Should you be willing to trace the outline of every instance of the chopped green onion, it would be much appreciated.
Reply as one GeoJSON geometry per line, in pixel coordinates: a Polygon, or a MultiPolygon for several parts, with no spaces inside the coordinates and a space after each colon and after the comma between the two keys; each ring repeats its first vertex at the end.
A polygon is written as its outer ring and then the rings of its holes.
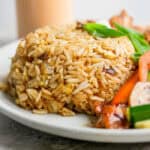
{"type": "Polygon", "coordinates": [[[146,40],[145,40],[143,35],[135,31],[124,27],[120,25],[115,23],[115,26],[117,29],[118,30],[121,32],[126,33],[127,37],[128,36],[132,43],[136,51],[134,55],[133,56],[134,61],[138,61],[141,55],[142,56],[146,51],[150,50],[150,46],[146,40]]]}
{"type": "Polygon", "coordinates": [[[135,49],[135,52],[132,57],[134,61],[138,62],[137,61],[139,60],[140,56],[142,56],[146,51],[150,50],[150,46],[148,42],[144,39],[144,35],[135,31],[131,29],[126,28],[116,23],[114,24],[116,28],[117,29],[112,29],[107,27],[107,26],[101,24],[95,23],[88,23],[84,25],[83,28],[90,34],[97,37],[107,38],[108,37],[114,37],[127,36],[129,38],[133,45],[135,49]]]}
{"type": "Polygon", "coordinates": [[[134,30],[126,28],[116,23],[114,23],[115,26],[117,30],[118,30],[126,34],[130,33],[135,34],[139,37],[144,39],[144,35],[134,30]]]}
{"type": "Polygon", "coordinates": [[[93,23],[89,23],[84,25],[84,29],[91,34],[95,36],[102,37],[106,37],[104,38],[109,37],[116,37],[125,36],[125,34],[121,32],[107,27],[107,26],[99,24],[93,23]]]}

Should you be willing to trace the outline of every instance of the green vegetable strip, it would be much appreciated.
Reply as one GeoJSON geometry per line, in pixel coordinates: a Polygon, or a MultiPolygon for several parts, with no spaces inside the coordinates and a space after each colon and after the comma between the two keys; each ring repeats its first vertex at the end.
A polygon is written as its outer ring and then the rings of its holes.
{"type": "Polygon", "coordinates": [[[133,30],[125,28],[125,27],[120,26],[120,25],[115,23],[115,27],[120,31],[124,33],[126,33],[126,34],[130,39],[131,41],[135,43],[134,45],[137,51],[146,51],[144,50],[150,48],[150,46],[144,38],[145,37],[141,34],[133,30]]]}
{"type": "Polygon", "coordinates": [[[93,36],[106,38],[107,37],[113,37],[128,36],[128,37],[132,43],[136,51],[132,57],[135,60],[133,61],[138,61],[141,55],[143,55],[146,51],[150,50],[150,46],[146,40],[144,39],[144,35],[139,33],[135,31],[124,27],[120,25],[115,23],[115,25],[116,29],[112,29],[107,27],[107,26],[101,24],[95,23],[88,23],[86,24],[85,24],[83,28],[88,32],[93,35],[93,36]]]}
{"type": "Polygon", "coordinates": [[[138,33],[138,32],[131,29],[126,28],[116,23],[114,23],[115,26],[117,30],[118,30],[126,34],[130,33],[135,34],[138,36],[136,37],[143,38],[144,40],[144,35],[140,33],[138,33]]]}
{"type": "Polygon", "coordinates": [[[146,40],[145,40],[143,35],[133,30],[129,29],[126,28],[120,25],[115,23],[115,27],[118,28],[116,29],[124,33],[126,33],[127,37],[128,36],[132,43],[136,51],[134,55],[133,54],[133,59],[136,61],[138,61],[139,57],[145,53],[146,51],[150,50],[150,46],[146,40]]]}
{"type": "Polygon", "coordinates": [[[130,110],[130,119],[133,124],[136,122],[145,120],[150,119],[150,105],[141,105],[139,106],[131,107],[130,110]]]}
{"type": "Polygon", "coordinates": [[[89,23],[84,25],[84,29],[90,33],[91,34],[95,36],[102,37],[116,37],[125,36],[125,34],[121,32],[107,27],[107,26],[99,24],[93,23],[89,23]]]}

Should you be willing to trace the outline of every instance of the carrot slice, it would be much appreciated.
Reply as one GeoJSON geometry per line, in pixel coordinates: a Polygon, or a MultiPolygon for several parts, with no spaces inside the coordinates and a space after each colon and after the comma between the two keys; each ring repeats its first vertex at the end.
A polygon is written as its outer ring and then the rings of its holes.
{"type": "Polygon", "coordinates": [[[146,82],[147,81],[148,71],[150,68],[150,51],[147,52],[143,55],[140,57],[139,62],[139,71],[138,72],[139,76],[139,80],[143,82],[146,82]]]}
{"type": "Polygon", "coordinates": [[[133,89],[135,85],[138,80],[138,75],[137,70],[127,81],[119,90],[114,97],[112,101],[112,104],[116,105],[121,104],[126,104],[128,103],[128,99],[132,90],[133,89]]]}

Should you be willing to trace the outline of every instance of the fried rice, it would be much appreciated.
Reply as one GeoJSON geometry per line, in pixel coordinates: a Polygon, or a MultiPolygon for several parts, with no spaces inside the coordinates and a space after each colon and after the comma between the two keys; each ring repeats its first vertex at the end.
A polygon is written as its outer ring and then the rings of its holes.
{"type": "Polygon", "coordinates": [[[35,113],[41,114],[50,113],[58,113],[65,116],[69,116],[73,115],[77,112],[80,112],[90,114],[94,114],[91,107],[92,101],[104,101],[108,102],[112,100],[115,94],[123,83],[128,79],[135,69],[135,65],[131,57],[134,52],[134,48],[130,41],[127,37],[111,38],[96,38],[90,35],[81,28],[78,28],[76,22],[75,24],[63,27],[51,28],[53,27],[46,27],[38,29],[33,33],[29,33],[18,45],[15,56],[12,58],[12,62],[9,74],[7,78],[7,91],[14,99],[16,103],[23,108],[31,110],[35,113]]]}

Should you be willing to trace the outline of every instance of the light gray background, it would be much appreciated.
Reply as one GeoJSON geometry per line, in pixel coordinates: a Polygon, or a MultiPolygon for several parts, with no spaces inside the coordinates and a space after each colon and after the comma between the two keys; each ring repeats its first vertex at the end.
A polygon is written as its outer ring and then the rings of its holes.
{"type": "MultiPolygon", "coordinates": [[[[117,13],[122,9],[124,8],[128,10],[130,14],[134,16],[136,21],[136,22],[144,24],[150,24],[150,0],[73,0],[74,2],[74,14],[76,19],[95,18],[103,19],[108,18],[112,15],[117,13]]],[[[15,4],[15,0],[0,0],[0,39],[13,39],[17,37],[16,27],[16,23],[15,4]]]]}

